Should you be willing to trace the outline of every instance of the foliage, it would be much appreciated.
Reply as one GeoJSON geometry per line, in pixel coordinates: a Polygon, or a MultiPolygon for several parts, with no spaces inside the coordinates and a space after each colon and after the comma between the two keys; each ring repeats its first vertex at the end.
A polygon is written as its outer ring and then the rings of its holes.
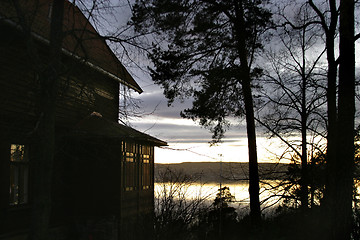
{"type": "Polygon", "coordinates": [[[252,91],[252,79],[258,76],[261,71],[251,66],[257,54],[262,47],[262,34],[269,25],[271,13],[263,7],[262,1],[234,0],[229,1],[207,0],[192,1],[180,0],[154,0],[142,1],[138,0],[134,6],[132,20],[136,30],[141,33],[149,31],[155,34],[164,41],[157,43],[149,56],[155,67],[150,69],[153,80],[164,88],[164,93],[170,105],[177,98],[194,97],[193,106],[181,113],[181,116],[195,120],[199,120],[200,125],[210,129],[213,134],[213,143],[221,140],[230,124],[229,118],[245,115],[249,148],[249,176],[250,212],[255,224],[260,221],[259,185],[254,114],[254,107],[252,91]]]}
{"type": "Polygon", "coordinates": [[[201,213],[198,217],[198,221],[191,228],[192,234],[194,238],[199,239],[205,239],[209,240],[214,239],[232,239],[236,234],[236,230],[238,222],[238,216],[234,207],[230,207],[228,203],[234,200],[234,196],[230,192],[229,187],[221,187],[218,191],[212,205],[212,207],[201,213]]]}
{"type": "Polygon", "coordinates": [[[229,207],[228,203],[234,200],[234,196],[230,192],[229,187],[226,186],[219,189],[215,199],[213,203],[213,209],[208,212],[206,216],[202,220],[204,225],[204,220],[208,228],[208,235],[213,237],[209,237],[208,239],[228,238],[229,236],[233,234],[234,229],[237,223],[237,214],[234,207],[229,207]]]}
{"type": "Polygon", "coordinates": [[[227,203],[232,201],[236,198],[231,194],[229,187],[226,187],[226,186],[219,189],[215,199],[213,203],[214,208],[227,208],[228,206],[228,204],[227,203]]]}
{"type": "MultiPolygon", "coordinates": [[[[241,69],[241,62],[238,49],[240,43],[239,34],[245,37],[245,43],[248,50],[248,58],[251,65],[256,55],[262,47],[260,35],[268,27],[271,13],[262,7],[261,1],[209,1],[205,0],[195,1],[154,0],[152,1],[136,1],[133,10],[132,23],[137,31],[141,33],[150,32],[162,40],[154,45],[154,50],[148,55],[155,66],[150,69],[153,80],[163,87],[165,96],[169,99],[169,105],[177,98],[194,97],[193,107],[182,112],[183,117],[199,119],[201,125],[210,129],[215,140],[220,140],[229,125],[228,116],[240,116],[244,114],[244,109],[242,103],[243,97],[241,82],[245,73],[241,69]],[[244,8],[245,32],[237,32],[239,18],[238,13],[239,4],[244,8]]],[[[258,69],[252,69],[251,76],[256,77],[262,72],[258,69]]]]}

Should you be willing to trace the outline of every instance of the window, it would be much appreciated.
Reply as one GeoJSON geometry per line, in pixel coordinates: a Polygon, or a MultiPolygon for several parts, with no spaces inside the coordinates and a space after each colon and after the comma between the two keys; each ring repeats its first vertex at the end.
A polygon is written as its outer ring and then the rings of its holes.
{"type": "Polygon", "coordinates": [[[125,177],[125,190],[127,191],[131,191],[136,189],[136,180],[137,176],[136,161],[136,146],[137,145],[124,142],[124,153],[125,177]]]}
{"type": "Polygon", "coordinates": [[[28,151],[27,146],[23,145],[15,144],[11,144],[10,153],[10,185],[9,204],[14,206],[28,203],[29,177],[29,162],[28,151]]]}
{"type": "Polygon", "coordinates": [[[151,154],[151,147],[147,146],[142,146],[141,148],[142,170],[141,179],[142,189],[147,190],[145,189],[150,189],[151,185],[151,178],[152,180],[151,173],[151,168],[150,164],[151,154]]]}

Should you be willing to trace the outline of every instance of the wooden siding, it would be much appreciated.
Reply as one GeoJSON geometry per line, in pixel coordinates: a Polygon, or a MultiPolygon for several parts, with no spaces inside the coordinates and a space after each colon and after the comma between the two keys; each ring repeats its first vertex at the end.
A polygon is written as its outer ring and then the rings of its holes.
{"type": "MultiPolygon", "coordinates": [[[[153,187],[144,190],[142,183],[141,160],[141,154],[149,154],[151,169],[154,165],[154,147],[142,144],[111,139],[63,137],[57,140],[57,146],[55,160],[53,186],[53,203],[52,226],[57,226],[63,224],[81,224],[91,219],[101,219],[105,217],[113,216],[122,224],[119,228],[119,232],[125,223],[134,223],[130,226],[138,233],[139,231],[134,224],[138,221],[142,221],[144,217],[150,220],[143,222],[151,225],[151,217],[153,212],[153,187]],[[130,191],[126,191],[124,183],[124,177],[129,174],[124,167],[125,146],[134,146],[126,151],[134,153],[136,166],[136,188],[130,191]]],[[[3,193],[0,198],[2,215],[0,217],[0,236],[11,231],[26,230],[30,222],[30,208],[27,206],[9,207],[9,196],[3,193]]],[[[0,168],[1,192],[7,193],[9,188],[9,158],[10,144],[5,142],[0,144],[1,162],[0,168]]],[[[153,184],[153,169],[149,180],[153,184]]],[[[129,229],[125,229],[125,233],[129,233],[129,229]]]]}
{"type": "MultiPolygon", "coordinates": [[[[143,189],[140,180],[142,177],[139,168],[139,155],[137,151],[140,145],[136,144],[129,144],[124,141],[104,140],[104,139],[97,141],[93,139],[67,139],[64,144],[64,150],[67,154],[64,160],[61,153],[57,161],[65,163],[66,171],[64,176],[58,176],[60,185],[59,188],[63,185],[60,179],[70,179],[64,186],[69,186],[71,199],[67,200],[72,207],[75,215],[83,216],[88,215],[98,216],[105,215],[116,215],[124,218],[136,216],[140,214],[148,214],[153,212],[153,186],[147,189],[143,189]],[[124,154],[125,145],[129,145],[136,146],[134,152],[135,156],[136,172],[128,172],[124,165],[126,153],[124,154]],[[132,190],[127,190],[125,182],[128,175],[137,179],[136,184],[132,190]]],[[[153,155],[150,156],[151,165],[153,165],[153,155]]],[[[151,152],[153,152],[153,146],[148,146],[151,152]]],[[[153,180],[153,176],[151,176],[151,183],[153,180]]]]}
{"type": "Polygon", "coordinates": [[[105,141],[93,141],[89,142],[85,140],[69,140],[66,150],[69,154],[68,158],[63,160],[68,166],[68,170],[66,178],[70,180],[65,185],[69,187],[69,196],[68,203],[73,212],[73,215],[84,216],[95,216],[120,215],[121,191],[120,185],[121,181],[121,161],[118,159],[120,152],[113,143],[105,141]]]}
{"type": "MultiPolygon", "coordinates": [[[[34,64],[33,60],[27,53],[26,46],[21,37],[13,31],[5,26],[0,25],[0,29],[3,34],[0,40],[0,108],[2,113],[0,117],[0,122],[9,123],[13,125],[12,129],[18,129],[22,127],[31,131],[36,121],[36,94],[39,90],[38,71],[33,70],[42,64],[34,64]]],[[[113,121],[118,121],[119,101],[119,83],[89,68],[83,64],[64,55],[63,60],[63,73],[58,88],[57,111],[56,120],[59,127],[70,127],[86,116],[95,111],[99,112],[105,117],[113,121]]],[[[42,59],[46,62],[46,46],[41,44],[37,46],[42,59]]]]}
{"type": "MultiPolygon", "coordinates": [[[[120,140],[92,138],[85,139],[65,138],[57,134],[53,186],[53,211],[51,221],[53,226],[66,223],[70,224],[80,218],[97,218],[115,216],[119,219],[136,219],[147,214],[151,215],[153,208],[153,180],[154,154],[153,146],[146,146],[147,150],[142,150],[147,143],[127,142],[134,145],[134,169],[131,173],[126,171],[124,160],[124,148],[126,139],[120,140]],[[141,173],[145,172],[142,157],[144,153],[149,154],[150,173],[146,171],[150,178],[147,183],[143,178],[141,173]],[[126,192],[125,178],[131,174],[134,179],[134,188],[126,192]],[[149,188],[143,189],[144,183],[151,184],[149,188]]],[[[31,147],[31,135],[36,126],[37,115],[36,104],[36,97],[39,90],[38,79],[38,72],[34,70],[34,66],[39,67],[39,64],[33,65],[33,59],[29,56],[22,38],[12,29],[0,24],[2,35],[0,39],[0,128],[1,134],[0,141],[0,237],[10,232],[17,231],[26,231],[30,224],[30,205],[9,207],[9,147],[11,143],[27,144],[31,147]]],[[[119,101],[119,83],[105,76],[68,56],[62,58],[63,71],[59,87],[56,114],[57,132],[62,134],[71,129],[81,120],[94,111],[100,112],[106,118],[114,122],[118,121],[119,101]]],[[[47,46],[37,43],[38,51],[44,63],[46,62],[47,46]]],[[[30,195],[31,193],[31,158],[30,160],[30,195]]]]}

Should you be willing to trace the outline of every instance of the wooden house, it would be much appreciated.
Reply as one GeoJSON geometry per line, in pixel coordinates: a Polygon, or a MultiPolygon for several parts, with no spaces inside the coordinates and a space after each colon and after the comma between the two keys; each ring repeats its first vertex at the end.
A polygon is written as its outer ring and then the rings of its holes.
{"type": "MultiPolygon", "coordinates": [[[[166,143],[132,128],[118,123],[119,117],[119,92],[124,86],[141,94],[141,89],[80,10],[70,2],[65,1],[63,28],[64,33],[61,63],[62,69],[56,104],[56,142],[52,197],[52,207],[51,226],[53,239],[126,239],[135,232],[139,232],[151,226],[151,216],[153,212],[154,177],[154,147],[166,145],[166,143]]],[[[39,114],[36,105],[39,88],[39,71],[49,58],[49,39],[51,10],[52,2],[47,0],[18,1],[20,9],[14,7],[13,0],[0,1],[0,189],[0,239],[25,239],[29,230],[32,204],[32,160],[34,156],[32,150],[39,114]],[[25,38],[24,32],[30,30],[31,38],[25,38]]]]}

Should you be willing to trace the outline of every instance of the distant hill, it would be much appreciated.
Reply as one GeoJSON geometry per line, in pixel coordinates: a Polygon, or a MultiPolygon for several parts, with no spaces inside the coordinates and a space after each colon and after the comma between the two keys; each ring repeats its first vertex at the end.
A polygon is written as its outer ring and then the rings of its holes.
{"type": "MultiPolygon", "coordinates": [[[[168,169],[174,172],[188,175],[193,180],[199,182],[205,183],[218,182],[220,181],[229,183],[241,180],[248,180],[248,163],[238,163],[222,162],[222,174],[220,174],[221,165],[220,162],[185,162],[178,164],[155,164],[155,182],[163,182],[161,173],[162,173],[168,169]]],[[[289,165],[287,164],[263,163],[259,163],[259,173],[260,179],[264,180],[269,179],[282,179],[286,172],[289,165]]]]}

